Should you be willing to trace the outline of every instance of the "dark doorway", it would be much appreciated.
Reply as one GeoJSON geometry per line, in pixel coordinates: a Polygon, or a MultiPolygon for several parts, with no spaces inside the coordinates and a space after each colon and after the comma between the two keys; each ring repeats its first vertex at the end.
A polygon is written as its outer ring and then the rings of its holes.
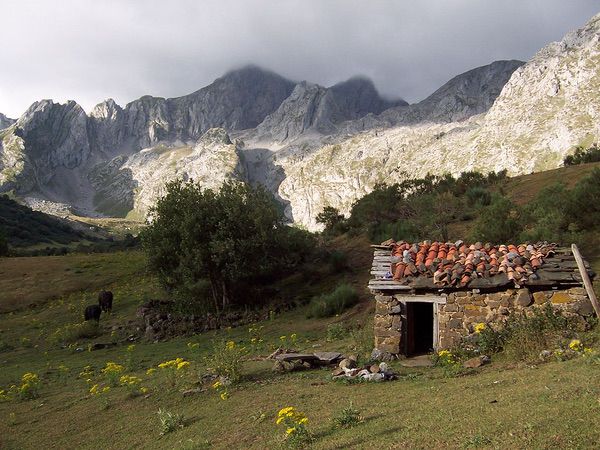
{"type": "Polygon", "coordinates": [[[406,302],[406,322],[407,320],[406,348],[407,356],[411,356],[428,353],[433,350],[433,330],[434,326],[433,307],[433,303],[421,302],[406,302]]]}

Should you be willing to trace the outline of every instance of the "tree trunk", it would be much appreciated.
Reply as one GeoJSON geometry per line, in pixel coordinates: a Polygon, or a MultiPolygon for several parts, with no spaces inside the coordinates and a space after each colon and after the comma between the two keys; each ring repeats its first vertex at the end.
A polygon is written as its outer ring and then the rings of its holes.
{"type": "Polygon", "coordinates": [[[222,308],[224,312],[227,308],[229,304],[229,295],[227,285],[225,280],[223,278],[222,283],[222,308]]]}
{"type": "Polygon", "coordinates": [[[211,290],[214,303],[215,311],[215,312],[218,316],[219,313],[219,299],[220,295],[219,294],[218,285],[217,281],[213,275],[211,274],[209,277],[211,286],[211,290]]]}

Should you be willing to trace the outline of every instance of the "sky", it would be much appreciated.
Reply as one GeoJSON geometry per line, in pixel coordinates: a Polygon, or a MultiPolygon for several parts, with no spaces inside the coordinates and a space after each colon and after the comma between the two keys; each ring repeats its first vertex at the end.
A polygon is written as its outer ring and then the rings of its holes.
{"type": "Polygon", "coordinates": [[[114,98],[121,106],[143,95],[174,97],[187,94],[205,86],[228,71],[249,64],[255,64],[297,81],[306,80],[328,86],[356,75],[369,76],[383,95],[389,98],[401,97],[410,102],[422,100],[452,77],[468,70],[501,59],[527,60],[549,42],[560,40],[566,32],[580,27],[600,10],[599,0],[269,0],[0,0],[0,50],[2,54],[0,73],[0,112],[17,119],[33,101],[48,98],[58,101],[75,100],[88,111],[105,98],[114,98]]]}

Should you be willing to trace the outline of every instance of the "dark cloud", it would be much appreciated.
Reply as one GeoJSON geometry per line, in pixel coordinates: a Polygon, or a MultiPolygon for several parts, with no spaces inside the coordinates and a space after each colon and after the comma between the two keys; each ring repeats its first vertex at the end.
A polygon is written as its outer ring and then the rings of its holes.
{"type": "Polygon", "coordinates": [[[123,104],[145,94],[169,97],[183,95],[204,86],[228,70],[249,63],[260,65],[295,80],[305,79],[327,85],[358,75],[370,76],[384,95],[391,97],[400,96],[410,101],[419,101],[454,75],[498,59],[528,59],[543,46],[582,25],[599,10],[597,0],[511,0],[495,1],[455,0],[386,1],[314,0],[170,0],[109,1],[85,0],[54,1],[4,0],[0,38],[2,45],[2,69],[0,73],[0,111],[14,117],[20,115],[35,99],[50,98],[61,101],[74,98],[87,109],[109,96],[123,104]]]}

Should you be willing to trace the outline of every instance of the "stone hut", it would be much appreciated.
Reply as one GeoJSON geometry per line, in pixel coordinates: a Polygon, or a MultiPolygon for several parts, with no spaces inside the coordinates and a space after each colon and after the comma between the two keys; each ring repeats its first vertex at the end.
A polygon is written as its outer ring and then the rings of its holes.
{"type": "Polygon", "coordinates": [[[375,351],[380,357],[402,355],[411,356],[452,347],[465,337],[473,333],[477,324],[501,324],[512,313],[547,304],[562,310],[564,314],[584,317],[600,313],[590,280],[594,275],[574,245],[569,249],[546,243],[523,245],[483,245],[479,243],[468,245],[460,241],[454,243],[426,242],[414,244],[389,240],[380,245],[373,245],[374,255],[369,288],[374,295],[376,303],[374,327],[375,351]]]}

